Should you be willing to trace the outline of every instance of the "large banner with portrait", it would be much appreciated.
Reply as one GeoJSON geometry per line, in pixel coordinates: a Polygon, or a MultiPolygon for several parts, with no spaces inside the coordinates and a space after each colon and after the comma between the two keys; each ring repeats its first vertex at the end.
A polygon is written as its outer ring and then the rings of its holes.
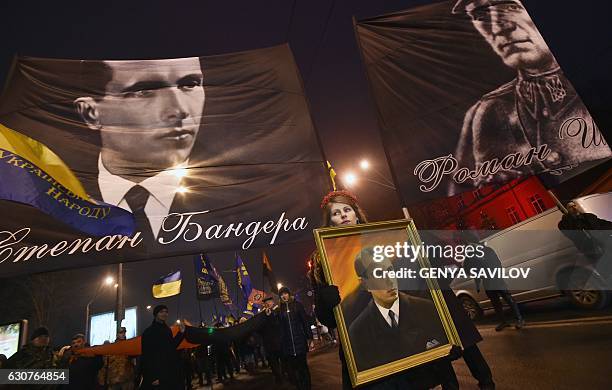
{"type": "Polygon", "coordinates": [[[154,60],[66,60],[17,57],[0,105],[0,276],[105,263],[282,244],[310,238],[312,228],[319,225],[319,199],[329,190],[330,180],[310,115],[298,71],[288,45],[215,56],[154,60]]]}
{"type": "Polygon", "coordinates": [[[610,158],[611,151],[596,124],[557,62],[523,5],[517,0],[450,0],[356,22],[356,33],[378,114],[384,144],[405,203],[410,204],[429,199],[453,195],[487,184],[502,183],[518,177],[538,174],[547,176],[549,183],[558,183],[582,171],[591,162],[610,158]]]}

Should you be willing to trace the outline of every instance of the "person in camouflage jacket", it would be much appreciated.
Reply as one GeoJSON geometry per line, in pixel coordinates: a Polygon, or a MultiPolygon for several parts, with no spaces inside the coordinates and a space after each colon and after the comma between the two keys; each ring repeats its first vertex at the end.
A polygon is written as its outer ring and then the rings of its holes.
{"type": "MultiPolygon", "coordinates": [[[[40,327],[35,329],[31,336],[31,341],[10,357],[3,368],[20,369],[49,369],[56,368],[54,360],[54,355],[51,347],[49,346],[50,338],[48,329],[44,327],[40,327]]],[[[49,390],[56,389],[57,385],[44,385],[30,385],[29,389],[38,390],[49,390]]]]}

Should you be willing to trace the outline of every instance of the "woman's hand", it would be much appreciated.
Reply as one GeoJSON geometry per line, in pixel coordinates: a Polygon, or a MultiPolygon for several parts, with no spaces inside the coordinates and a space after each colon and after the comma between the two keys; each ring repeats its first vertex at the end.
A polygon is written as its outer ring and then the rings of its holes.
{"type": "Polygon", "coordinates": [[[320,301],[326,306],[332,308],[336,306],[340,303],[341,299],[337,285],[328,285],[320,287],[318,293],[320,301]]]}

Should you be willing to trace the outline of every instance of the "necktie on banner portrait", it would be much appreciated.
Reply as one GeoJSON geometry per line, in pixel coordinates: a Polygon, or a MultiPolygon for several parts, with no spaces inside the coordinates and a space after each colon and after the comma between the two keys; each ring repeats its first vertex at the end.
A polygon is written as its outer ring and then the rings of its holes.
{"type": "Polygon", "coordinates": [[[330,178],[309,113],[301,81],[290,49],[284,45],[238,53],[174,59],[109,61],[95,60],[69,60],[17,57],[0,103],[1,133],[39,145],[41,154],[54,157],[83,189],[72,189],[50,170],[46,160],[32,160],[1,142],[0,203],[0,277],[59,269],[228,250],[239,250],[309,240],[312,227],[319,225],[318,199],[330,189],[330,178]],[[27,188],[21,183],[37,169],[80,197],[103,209],[96,215],[93,207],[42,187],[27,188]],[[123,217],[137,222],[133,240],[119,236],[130,232],[123,217]],[[81,232],[91,235],[117,235],[90,239],[81,232]],[[4,183],[12,183],[8,193],[4,183]]]}
{"type": "Polygon", "coordinates": [[[181,288],[181,284],[182,280],[180,271],[176,271],[165,276],[157,280],[152,287],[152,293],[154,298],[163,298],[172,296],[180,294],[181,288]]]}
{"type": "Polygon", "coordinates": [[[375,102],[385,150],[404,204],[413,204],[421,201],[453,195],[487,184],[501,184],[516,178],[537,174],[545,177],[547,183],[559,183],[612,156],[610,149],[599,129],[570,82],[565,76],[526,10],[518,0],[454,0],[417,7],[356,22],[355,30],[371,91],[375,102]]]}
{"type": "Polygon", "coordinates": [[[216,277],[216,273],[213,268],[209,260],[205,254],[195,255],[194,258],[196,273],[196,284],[197,298],[200,300],[205,300],[213,298],[220,298],[219,287],[219,282],[216,277]]]}

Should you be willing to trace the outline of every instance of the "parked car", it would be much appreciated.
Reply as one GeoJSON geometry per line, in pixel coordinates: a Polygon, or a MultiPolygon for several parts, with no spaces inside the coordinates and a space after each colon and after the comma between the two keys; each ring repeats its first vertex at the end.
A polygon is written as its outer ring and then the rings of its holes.
{"type": "MultiPolygon", "coordinates": [[[[531,267],[528,279],[506,279],[508,288],[517,302],[527,302],[557,297],[564,295],[568,296],[572,303],[579,308],[592,309],[605,307],[610,298],[610,292],[604,289],[603,280],[595,269],[594,262],[579,251],[572,242],[559,230],[557,226],[563,215],[556,207],[501,231],[484,238],[481,242],[494,249],[505,268],[531,267]]],[[[452,282],[451,286],[462,303],[470,318],[475,319],[481,316],[484,310],[491,309],[492,306],[484,291],[476,292],[474,279],[457,279],[452,282]]],[[[573,200],[586,212],[593,213],[603,219],[612,220],[612,192],[586,196],[573,200]]]]}

